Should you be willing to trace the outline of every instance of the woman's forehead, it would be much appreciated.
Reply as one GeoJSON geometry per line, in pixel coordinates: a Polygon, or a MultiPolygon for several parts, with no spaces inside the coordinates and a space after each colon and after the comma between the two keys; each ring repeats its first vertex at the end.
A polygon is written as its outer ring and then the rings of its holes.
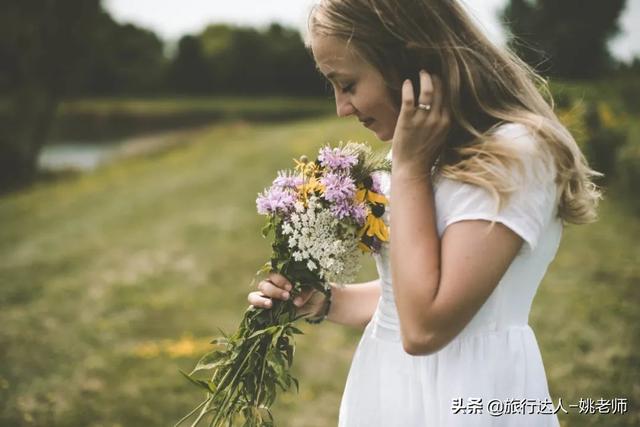
{"type": "Polygon", "coordinates": [[[330,78],[352,73],[362,66],[362,60],[353,51],[353,47],[349,47],[344,41],[336,37],[324,36],[314,36],[311,41],[311,47],[317,68],[326,76],[330,78]]]}

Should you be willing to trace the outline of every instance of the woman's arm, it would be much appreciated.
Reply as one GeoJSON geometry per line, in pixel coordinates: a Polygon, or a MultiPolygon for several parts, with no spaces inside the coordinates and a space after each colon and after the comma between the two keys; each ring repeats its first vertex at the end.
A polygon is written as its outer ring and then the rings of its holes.
{"type": "MultiPolygon", "coordinates": [[[[353,327],[364,328],[371,318],[376,308],[381,292],[381,287],[379,278],[370,282],[355,284],[348,284],[341,288],[332,283],[332,302],[327,319],[335,323],[353,327]]],[[[250,292],[247,299],[252,306],[270,308],[272,298],[286,300],[290,297],[289,292],[292,288],[290,282],[282,275],[275,273],[270,273],[269,277],[258,284],[259,291],[250,292]]],[[[303,292],[294,299],[294,303],[298,308],[298,313],[316,313],[324,307],[324,297],[321,292],[313,290],[303,292]]]]}
{"type": "Polygon", "coordinates": [[[434,353],[451,341],[473,317],[491,294],[523,244],[523,239],[509,228],[499,223],[488,230],[490,222],[483,220],[461,221],[448,226],[441,239],[437,233],[433,185],[431,181],[430,168],[446,140],[450,117],[445,102],[440,79],[422,71],[419,103],[432,106],[425,111],[415,107],[413,91],[410,80],[405,81],[402,90],[402,107],[394,134],[391,185],[393,208],[391,219],[392,236],[390,249],[393,290],[399,318],[403,345],[406,352],[414,355],[434,353]]]}
{"type": "Polygon", "coordinates": [[[392,283],[399,317],[404,348],[407,353],[417,355],[434,353],[450,342],[466,325],[489,297],[515,257],[523,242],[522,238],[500,222],[490,229],[490,222],[483,220],[472,220],[456,222],[447,228],[441,241],[437,233],[432,183],[429,178],[416,179],[397,169],[392,177],[394,211],[391,220],[393,235],[391,242],[392,283]]]}
{"type": "Polygon", "coordinates": [[[330,321],[340,324],[360,328],[364,328],[370,320],[377,306],[381,291],[380,279],[364,283],[346,285],[343,289],[332,284],[332,303],[327,318],[330,321]]]}

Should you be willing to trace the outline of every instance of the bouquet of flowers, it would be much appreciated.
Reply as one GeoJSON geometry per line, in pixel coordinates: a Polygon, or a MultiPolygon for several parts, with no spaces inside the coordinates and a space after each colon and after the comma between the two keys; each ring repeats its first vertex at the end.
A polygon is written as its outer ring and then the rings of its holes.
{"type": "Polygon", "coordinates": [[[299,382],[290,373],[295,347],[292,336],[303,332],[293,325],[300,318],[292,301],[300,292],[312,288],[328,294],[331,281],[339,286],[353,280],[360,267],[358,258],[361,253],[377,253],[388,238],[388,231],[381,217],[388,202],[380,191],[377,172],[390,170],[390,161],[364,144],[350,142],[336,147],[324,146],[314,162],[303,156],[297,161],[294,170],[280,171],[270,187],[257,197],[257,211],[268,218],[262,233],[264,238],[273,233],[271,258],[258,273],[279,272],[292,283],[291,298],[285,301],[275,300],[271,309],[248,307],[236,332],[213,340],[219,348],[204,355],[190,374],[182,373],[193,383],[206,391],[206,399],[179,421],[177,425],[198,414],[192,426],[197,425],[207,417],[210,426],[232,425],[240,416],[244,427],[273,426],[274,422],[270,409],[276,398],[276,386],[286,391],[299,382]],[[199,379],[194,374],[209,371],[208,380],[199,379]]]}

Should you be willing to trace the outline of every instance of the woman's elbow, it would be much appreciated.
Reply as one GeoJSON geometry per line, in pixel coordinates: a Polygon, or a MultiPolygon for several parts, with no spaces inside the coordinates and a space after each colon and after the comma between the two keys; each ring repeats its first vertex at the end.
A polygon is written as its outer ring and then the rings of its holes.
{"type": "Polygon", "coordinates": [[[444,347],[433,335],[423,336],[417,338],[415,337],[410,338],[403,335],[402,341],[403,349],[408,355],[417,356],[429,355],[435,353],[444,347]]]}

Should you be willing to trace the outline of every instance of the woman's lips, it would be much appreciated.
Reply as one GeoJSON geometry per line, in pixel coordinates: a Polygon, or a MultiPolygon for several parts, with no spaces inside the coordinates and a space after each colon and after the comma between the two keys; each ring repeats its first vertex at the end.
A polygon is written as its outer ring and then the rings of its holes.
{"type": "Polygon", "coordinates": [[[368,119],[364,120],[361,120],[362,123],[365,127],[369,128],[371,124],[376,120],[373,119],[368,119]]]}

